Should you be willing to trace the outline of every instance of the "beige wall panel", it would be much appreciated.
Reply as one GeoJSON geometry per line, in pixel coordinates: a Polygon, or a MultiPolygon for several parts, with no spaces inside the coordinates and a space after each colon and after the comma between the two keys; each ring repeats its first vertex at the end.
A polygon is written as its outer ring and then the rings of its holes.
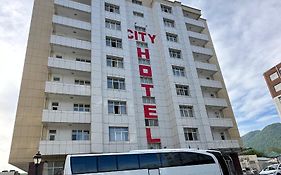
{"type": "Polygon", "coordinates": [[[38,150],[40,140],[42,131],[42,111],[44,107],[45,93],[45,81],[47,80],[48,70],[47,64],[50,51],[50,37],[52,30],[52,16],[54,12],[53,0],[35,0],[34,4],[29,36],[24,67],[21,86],[16,117],[15,125],[10,154],[9,163],[10,163],[22,169],[27,170],[28,166],[28,162],[31,162],[33,156],[38,150]]]}

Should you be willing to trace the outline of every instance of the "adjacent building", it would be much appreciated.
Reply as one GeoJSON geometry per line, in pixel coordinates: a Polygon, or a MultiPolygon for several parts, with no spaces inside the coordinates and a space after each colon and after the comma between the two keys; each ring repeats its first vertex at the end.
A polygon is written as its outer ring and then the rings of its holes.
{"type": "Polygon", "coordinates": [[[39,150],[47,163],[44,170],[51,174],[59,171],[63,166],[64,157],[69,154],[115,152],[123,152],[139,149],[174,148],[217,149],[232,157],[239,167],[237,152],[241,146],[239,133],[222,75],[207,25],[206,20],[201,17],[201,11],[177,2],[161,0],[35,0],[17,111],[14,131],[9,162],[23,170],[27,170],[34,154],[39,150]]]}
{"type": "Polygon", "coordinates": [[[270,69],[264,73],[264,77],[266,81],[268,87],[271,95],[274,101],[278,112],[280,117],[281,117],[281,63],[278,64],[270,69]]]}

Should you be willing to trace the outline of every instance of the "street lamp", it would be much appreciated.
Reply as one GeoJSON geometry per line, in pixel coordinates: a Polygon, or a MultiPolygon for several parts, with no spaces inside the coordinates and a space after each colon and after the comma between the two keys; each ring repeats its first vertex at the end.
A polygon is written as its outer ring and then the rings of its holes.
{"type": "Polygon", "coordinates": [[[40,165],[42,158],[42,154],[41,156],[40,151],[38,151],[33,157],[33,159],[35,167],[35,175],[38,175],[38,166],[40,165]]]}

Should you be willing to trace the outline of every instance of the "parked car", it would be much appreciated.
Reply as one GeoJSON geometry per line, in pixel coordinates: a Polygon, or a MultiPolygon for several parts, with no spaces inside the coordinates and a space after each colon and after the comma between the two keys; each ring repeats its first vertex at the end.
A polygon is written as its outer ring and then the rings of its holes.
{"type": "Polygon", "coordinates": [[[262,170],[259,174],[260,175],[281,175],[281,164],[274,164],[269,166],[268,166],[262,170]]]}

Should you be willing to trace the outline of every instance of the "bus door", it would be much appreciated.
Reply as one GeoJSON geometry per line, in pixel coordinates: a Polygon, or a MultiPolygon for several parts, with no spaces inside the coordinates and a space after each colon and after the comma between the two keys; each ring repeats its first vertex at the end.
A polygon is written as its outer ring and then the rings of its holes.
{"type": "Polygon", "coordinates": [[[148,175],[160,175],[160,170],[158,169],[148,169],[148,175]]]}

